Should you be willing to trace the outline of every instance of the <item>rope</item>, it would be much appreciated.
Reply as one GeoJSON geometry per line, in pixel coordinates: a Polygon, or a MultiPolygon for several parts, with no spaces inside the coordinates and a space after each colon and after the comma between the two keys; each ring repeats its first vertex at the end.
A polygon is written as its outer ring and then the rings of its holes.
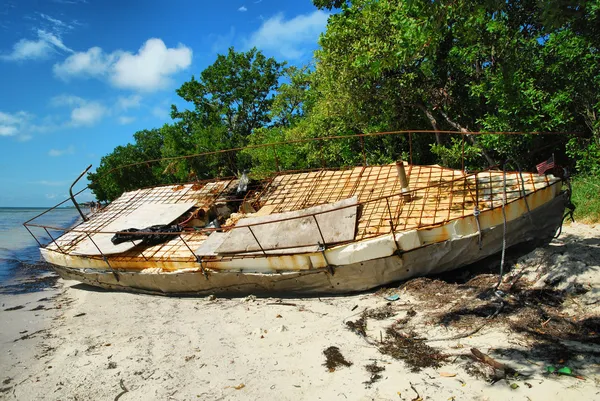
{"type": "Polygon", "coordinates": [[[493,290],[497,292],[502,280],[504,272],[504,268],[506,248],[506,238],[507,226],[506,209],[507,195],[506,174],[505,163],[503,166],[503,200],[502,205],[503,227],[502,248],[500,269],[500,273],[499,280],[493,290]]]}
{"type": "Polygon", "coordinates": [[[567,211],[563,217],[555,235],[553,238],[555,239],[559,237],[562,233],[562,229],[565,219],[570,218],[572,222],[575,222],[574,218],[574,214],[575,206],[571,200],[572,190],[569,172],[566,168],[563,168],[564,174],[564,181],[567,186],[566,196],[567,196],[565,203],[565,207],[567,211]]]}
{"type": "Polygon", "coordinates": [[[480,222],[479,218],[480,212],[480,211],[476,206],[474,209],[473,214],[475,218],[478,232],[478,240],[479,250],[482,250],[482,234],[480,222]]]}

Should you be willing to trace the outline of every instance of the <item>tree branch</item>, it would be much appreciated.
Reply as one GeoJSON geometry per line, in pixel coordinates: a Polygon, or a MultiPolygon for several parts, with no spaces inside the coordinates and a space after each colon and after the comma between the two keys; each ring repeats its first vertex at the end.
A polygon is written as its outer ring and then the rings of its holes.
{"type": "Polygon", "coordinates": [[[440,113],[450,125],[459,131],[465,133],[468,140],[474,145],[478,146],[481,150],[486,160],[490,166],[496,165],[495,161],[491,157],[472,135],[468,134],[468,130],[452,120],[441,110],[439,110],[440,113]]]}

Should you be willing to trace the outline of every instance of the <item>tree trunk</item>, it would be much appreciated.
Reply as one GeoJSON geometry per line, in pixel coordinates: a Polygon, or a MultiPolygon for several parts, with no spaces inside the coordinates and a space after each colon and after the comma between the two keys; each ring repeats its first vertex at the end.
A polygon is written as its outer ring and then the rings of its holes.
{"type": "Polygon", "coordinates": [[[457,123],[451,120],[444,112],[440,110],[440,113],[446,120],[450,125],[461,132],[465,133],[468,140],[474,145],[478,146],[482,151],[483,155],[490,166],[490,167],[496,165],[495,161],[491,157],[486,151],[478,142],[472,135],[468,134],[468,130],[457,123]]]}
{"type": "Polygon", "coordinates": [[[417,104],[416,106],[421,110],[422,110],[429,120],[435,132],[436,138],[436,143],[441,146],[442,144],[441,134],[438,132],[439,130],[436,119],[435,118],[433,114],[428,108],[421,104],[417,104]]]}

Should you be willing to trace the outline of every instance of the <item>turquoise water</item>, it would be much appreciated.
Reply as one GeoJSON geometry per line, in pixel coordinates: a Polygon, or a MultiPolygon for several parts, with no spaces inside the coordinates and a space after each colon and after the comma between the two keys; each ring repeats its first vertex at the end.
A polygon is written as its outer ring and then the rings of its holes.
{"type": "MultiPolygon", "coordinates": [[[[49,272],[49,266],[42,262],[38,244],[32,236],[22,225],[26,221],[43,212],[45,208],[0,208],[0,292],[23,292],[28,290],[18,283],[34,281],[36,277],[45,272],[49,272]]],[[[78,212],[73,208],[58,208],[35,220],[36,223],[62,228],[70,227],[80,219],[78,212]]],[[[42,244],[48,243],[50,239],[44,230],[40,228],[31,229],[42,244]]],[[[54,230],[49,232],[55,239],[63,232],[54,230]]]]}

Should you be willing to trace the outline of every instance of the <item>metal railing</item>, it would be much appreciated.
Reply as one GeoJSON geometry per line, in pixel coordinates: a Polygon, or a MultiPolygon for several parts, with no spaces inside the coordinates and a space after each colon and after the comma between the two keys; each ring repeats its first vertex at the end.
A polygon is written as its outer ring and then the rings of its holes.
{"type": "MultiPolygon", "coordinates": [[[[271,251],[278,251],[277,256],[286,255],[284,251],[287,247],[267,248],[262,245],[253,228],[263,225],[312,217],[320,235],[313,244],[295,245],[289,248],[316,246],[322,251],[328,246],[354,242],[356,238],[350,241],[331,243],[326,242],[317,219],[319,215],[357,206],[364,210],[374,203],[385,202],[390,231],[377,233],[370,236],[363,236],[361,240],[388,234],[395,234],[403,230],[398,221],[402,207],[405,203],[406,191],[400,191],[391,194],[320,212],[314,212],[268,221],[217,228],[202,228],[198,230],[191,229],[173,233],[160,233],[180,238],[183,245],[190,253],[189,260],[197,261],[202,268],[202,258],[197,256],[184,237],[206,235],[216,231],[224,231],[246,229],[250,232],[263,256],[274,255],[271,251]],[[399,205],[393,212],[390,203],[399,205]]],[[[363,165],[363,170],[368,167],[364,139],[366,137],[394,135],[404,135],[408,136],[409,152],[409,166],[412,166],[412,134],[419,133],[433,134],[437,131],[395,131],[395,132],[361,134],[348,136],[337,136],[305,139],[257,145],[247,147],[169,158],[152,160],[144,162],[128,164],[111,170],[106,174],[133,166],[152,163],[185,159],[196,157],[229,152],[238,152],[242,150],[271,147],[274,155],[279,170],[276,147],[282,145],[299,144],[326,140],[359,139],[361,144],[363,165]]],[[[463,142],[463,173],[456,179],[410,189],[410,194],[413,198],[418,194],[433,188],[438,188],[438,193],[442,187],[452,187],[462,181],[464,190],[469,192],[473,203],[479,208],[479,194],[487,189],[493,194],[494,187],[491,173],[488,188],[476,179],[479,174],[492,171],[496,166],[476,172],[465,172],[464,167],[464,143],[466,135],[479,135],[487,133],[473,132],[438,131],[436,133],[461,135],[463,142]],[[470,180],[476,185],[474,195],[470,180]]],[[[37,219],[63,205],[71,199],[69,198],[34,217],[23,224],[42,248],[43,245],[30,228],[42,229],[48,234],[58,253],[69,254],[69,250],[63,248],[71,248],[73,244],[61,247],[57,238],[53,237],[48,230],[61,231],[65,234],[70,233],[80,234],[79,241],[87,238],[92,242],[109,268],[114,271],[107,257],[93,239],[93,234],[128,234],[127,232],[85,228],[79,228],[81,224],[67,229],[35,223],[37,219]]],[[[288,170],[287,171],[277,171],[268,179],[264,181],[268,187],[278,176],[295,173],[301,170],[288,170]]],[[[525,186],[523,176],[515,175],[518,190],[512,191],[519,194],[514,200],[523,195],[520,189],[525,186]]],[[[247,257],[256,257],[256,255],[241,255],[221,255],[220,259],[247,257]]],[[[467,216],[463,209],[462,215],[451,218],[450,213],[444,223],[467,216]]],[[[489,210],[501,207],[502,203],[494,205],[492,196],[489,210]]],[[[154,235],[157,233],[137,231],[136,235],[154,235]]],[[[421,208],[419,219],[419,226],[423,219],[424,208],[421,208]]],[[[75,198],[90,188],[86,187],[76,193],[75,198]]],[[[310,169],[301,171],[322,171],[325,166],[319,169],[310,169]]],[[[495,133],[493,134],[514,135],[520,133],[495,133]]],[[[143,259],[147,261],[150,259],[142,253],[143,259]]],[[[546,177],[546,186],[551,184],[546,177]]],[[[543,188],[534,188],[533,193],[543,188]]],[[[546,134],[562,134],[560,133],[542,133],[546,134]]],[[[202,180],[207,183],[212,180],[202,180]]]]}

